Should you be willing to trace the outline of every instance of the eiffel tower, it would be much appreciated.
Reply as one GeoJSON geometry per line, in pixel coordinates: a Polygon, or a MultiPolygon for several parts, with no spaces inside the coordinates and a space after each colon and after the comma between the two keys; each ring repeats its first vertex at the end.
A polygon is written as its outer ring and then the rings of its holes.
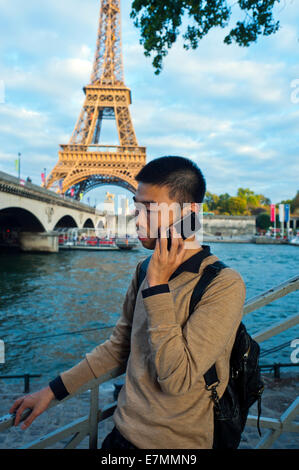
{"type": "Polygon", "coordinates": [[[138,146],[129,109],[131,102],[131,90],[125,86],[121,45],[121,29],[120,0],[102,0],[96,50],[90,84],[84,87],[85,101],[72,135],[67,145],[60,145],[59,158],[57,163],[44,184],[44,187],[72,196],[77,199],[83,194],[100,185],[111,184],[121,186],[134,193],[138,187],[134,177],[146,162],[146,148],[138,146]],[[115,120],[118,133],[119,145],[100,145],[100,139],[103,119],[110,119],[115,120]]]}

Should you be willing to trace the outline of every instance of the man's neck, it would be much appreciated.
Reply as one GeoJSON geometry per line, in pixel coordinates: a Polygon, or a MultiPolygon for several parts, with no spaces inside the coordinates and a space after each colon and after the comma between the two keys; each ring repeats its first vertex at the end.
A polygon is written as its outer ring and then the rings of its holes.
{"type": "Polygon", "coordinates": [[[187,239],[185,241],[185,247],[186,251],[185,255],[183,259],[183,262],[190,258],[195,254],[202,250],[203,249],[199,242],[196,240],[195,239],[194,235],[193,238],[187,239]]]}

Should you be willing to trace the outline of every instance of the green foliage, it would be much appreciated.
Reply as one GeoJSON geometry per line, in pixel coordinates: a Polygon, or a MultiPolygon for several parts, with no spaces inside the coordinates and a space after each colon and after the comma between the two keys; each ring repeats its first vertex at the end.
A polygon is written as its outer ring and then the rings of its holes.
{"type": "Polygon", "coordinates": [[[202,208],[203,212],[209,212],[209,209],[207,204],[205,203],[203,203],[203,207],[202,208]]]}
{"type": "Polygon", "coordinates": [[[208,206],[208,210],[212,211],[217,209],[219,200],[219,196],[215,194],[209,193],[211,192],[206,191],[205,198],[206,205],[208,206]]]}
{"type": "Polygon", "coordinates": [[[229,214],[229,203],[230,195],[227,193],[223,193],[225,194],[220,194],[219,198],[218,205],[219,212],[225,214],[229,214]]]}
{"type": "Polygon", "coordinates": [[[297,191],[297,193],[295,197],[293,199],[291,203],[291,210],[295,212],[295,213],[299,213],[299,191],[297,191]]]}
{"type": "MultiPolygon", "coordinates": [[[[263,219],[265,213],[270,216],[270,206],[271,202],[270,199],[261,194],[256,194],[248,188],[238,188],[237,192],[237,196],[231,196],[227,193],[221,194],[219,196],[208,191],[206,191],[204,200],[206,211],[211,211],[217,214],[230,215],[256,215],[258,220],[259,218],[263,219]]],[[[280,203],[286,204],[290,204],[290,211],[293,215],[299,213],[299,190],[293,199],[284,200],[280,203]]],[[[260,228],[264,228],[261,225],[260,228]]]]}
{"type": "Polygon", "coordinates": [[[267,231],[271,224],[270,217],[269,213],[263,212],[256,217],[256,227],[267,231]]]}
{"type": "MultiPolygon", "coordinates": [[[[134,25],[140,30],[141,36],[140,42],[144,48],[144,52],[146,56],[154,55],[153,62],[156,75],[161,72],[163,59],[180,34],[180,29],[184,15],[188,16],[188,24],[186,30],[182,35],[185,49],[196,49],[201,39],[208,34],[211,29],[215,27],[225,28],[229,23],[231,17],[232,9],[227,0],[133,0],[132,5],[131,16],[134,21],[134,25]]],[[[234,41],[240,46],[247,47],[252,43],[257,41],[258,36],[262,35],[267,36],[276,32],[279,28],[279,22],[273,20],[272,12],[275,2],[279,4],[280,0],[238,0],[232,6],[238,5],[241,13],[245,16],[243,21],[237,21],[236,25],[224,39],[224,44],[230,44],[234,41]]]]}
{"type": "Polygon", "coordinates": [[[289,204],[290,205],[290,209],[291,213],[298,214],[299,214],[299,191],[298,189],[297,193],[293,199],[283,200],[279,203],[285,204],[289,204]]]}
{"type": "Polygon", "coordinates": [[[265,211],[265,208],[270,209],[270,200],[263,195],[253,193],[255,192],[247,188],[238,188],[236,196],[231,196],[227,193],[221,194],[219,196],[208,191],[206,193],[204,201],[208,207],[209,210],[219,214],[234,215],[257,215],[265,211]]]}
{"type": "Polygon", "coordinates": [[[243,198],[236,196],[238,197],[230,197],[228,201],[228,212],[232,215],[241,215],[245,213],[247,207],[246,200],[243,198]]]}
{"type": "Polygon", "coordinates": [[[259,195],[256,195],[253,191],[248,188],[239,188],[237,194],[237,196],[241,198],[241,199],[246,202],[244,203],[252,208],[253,208],[258,206],[260,202],[259,197],[259,195]]]}

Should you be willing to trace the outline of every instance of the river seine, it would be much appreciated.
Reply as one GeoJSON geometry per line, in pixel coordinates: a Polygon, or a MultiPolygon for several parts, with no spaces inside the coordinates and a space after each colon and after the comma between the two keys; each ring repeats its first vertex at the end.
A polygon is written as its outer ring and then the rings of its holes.
{"type": "MultiPolygon", "coordinates": [[[[141,247],[133,251],[62,251],[56,254],[0,253],[0,339],[4,340],[5,348],[5,363],[0,365],[0,375],[25,373],[40,374],[47,381],[78,362],[94,347],[108,338],[111,332],[111,326],[115,324],[119,316],[126,291],[138,260],[152,252],[141,247]]],[[[263,245],[235,243],[208,243],[214,254],[231,267],[239,271],[245,281],[247,290],[246,301],[263,292],[298,274],[298,247],[287,245],[263,245]]],[[[298,313],[299,292],[294,292],[256,311],[245,316],[244,321],[251,334],[298,313]]],[[[272,364],[276,362],[290,363],[293,350],[290,343],[299,336],[298,328],[294,327],[261,344],[262,352],[282,344],[286,344],[284,348],[261,357],[261,364],[272,364]]]]}

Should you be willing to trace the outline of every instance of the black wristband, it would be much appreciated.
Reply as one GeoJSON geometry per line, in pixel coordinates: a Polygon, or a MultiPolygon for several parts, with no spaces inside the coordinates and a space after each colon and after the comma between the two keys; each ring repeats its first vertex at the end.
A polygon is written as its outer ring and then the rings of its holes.
{"type": "Polygon", "coordinates": [[[160,284],[142,290],[142,294],[143,298],[145,298],[149,296],[158,294],[162,293],[166,293],[170,292],[168,284],[160,284]]]}
{"type": "Polygon", "coordinates": [[[65,397],[69,395],[68,391],[66,389],[60,376],[57,376],[56,378],[49,383],[49,386],[53,392],[57,400],[61,400],[65,398],[65,397]]]}

